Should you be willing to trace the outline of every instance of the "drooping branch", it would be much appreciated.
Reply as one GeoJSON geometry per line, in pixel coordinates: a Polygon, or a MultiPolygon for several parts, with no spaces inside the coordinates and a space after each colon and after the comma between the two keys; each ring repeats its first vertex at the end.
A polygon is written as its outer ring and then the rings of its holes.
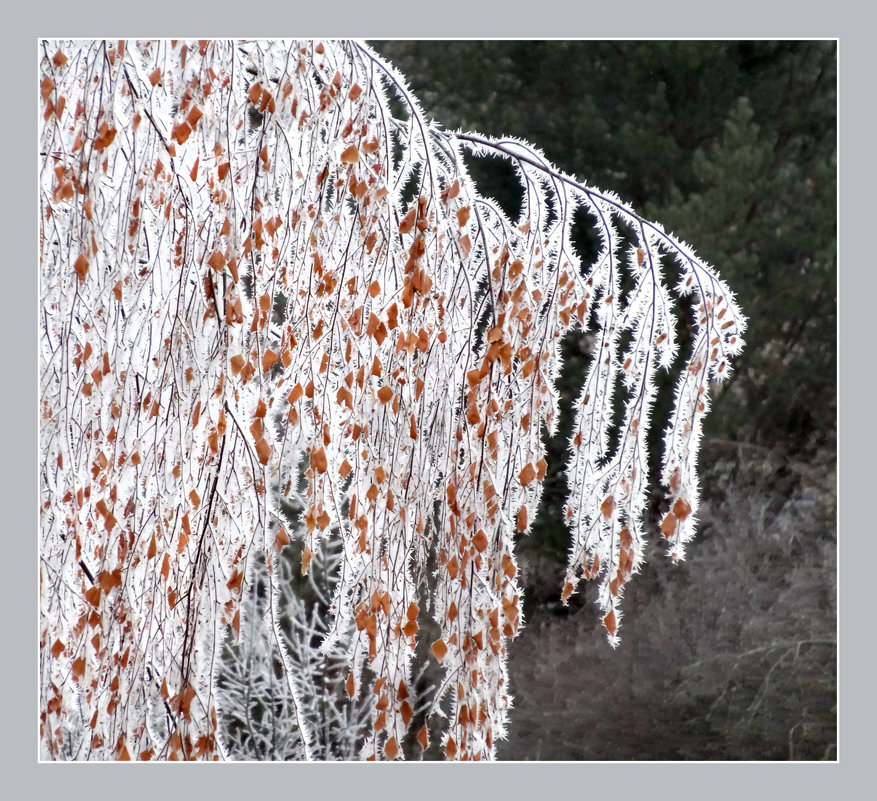
{"type": "MultiPolygon", "coordinates": [[[[565,601],[581,575],[600,579],[599,601],[610,638],[616,637],[621,589],[641,561],[649,426],[656,371],[674,360],[672,298],[662,280],[661,260],[672,257],[682,278],[675,294],[693,297],[695,337],[665,436],[664,475],[672,506],[660,526],[676,556],[692,533],[697,504],[695,458],[709,380],[723,378],[742,343],[743,319],[719,277],[688,248],[608,194],[566,176],[525,143],[443,131],[427,120],[396,71],[361,43],[179,42],[45,44],[41,61],[41,281],[43,304],[41,351],[43,748],[52,758],[224,757],[214,688],[227,628],[239,637],[244,614],[265,616],[263,666],[276,659],[284,674],[289,704],[281,718],[298,729],[302,756],[330,752],[310,720],[315,640],[350,667],[345,687],[349,699],[369,699],[363,758],[399,757],[417,706],[411,672],[423,628],[439,632],[428,645],[445,676],[418,741],[440,732],[448,758],[490,759],[505,728],[510,698],[506,645],[522,625],[514,541],[531,527],[547,468],[542,433],[557,426],[561,336],[571,330],[593,330],[598,346],[581,393],[567,471],[573,491],[565,513],[573,538],[565,601]],[[302,573],[322,551],[338,555],[328,618],[293,658],[285,651],[277,604],[288,528],[303,541],[302,573]],[[524,210],[516,221],[478,192],[465,167],[464,150],[509,158],[520,179],[524,210]],[[589,213],[602,244],[594,264],[581,266],[570,231],[578,209],[589,213]],[[628,395],[620,426],[612,427],[616,387],[628,395]],[[267,588],[266,602],[241,603],[257,585],[267,588]]],[[[234,720],[246,721],[250,706],[240,703],[234,720]]]]}

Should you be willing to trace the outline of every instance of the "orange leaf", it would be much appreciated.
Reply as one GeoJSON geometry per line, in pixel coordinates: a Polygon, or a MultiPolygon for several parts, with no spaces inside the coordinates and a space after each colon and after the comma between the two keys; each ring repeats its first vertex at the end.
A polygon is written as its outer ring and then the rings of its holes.
{"type": "Polygon", "coordinates": [[[232,592],[239,595],[242,588],[243,574],[240,570],[236,570],[228,581],[227,584],[227,588],[232,592]]]}
{"type": "Polygon", "coordinates": [[[311,466],[319,473],[325,473],[328,468],[328,462],[324,447],[320,447],[319,449],[313,452],[311,459],[311,466]]]}
{"type": "Polygon", "coordinates": [[[55,83],[50,77],[46,76],[41,80],[40,84],[41,96],[44,103],[49,95],[55,87],[55,83]]]}
{"type": "Polygon", "coordinates": [[[668,513],[661,524],[661,530],[665,537],[668,539],[672,538],[675,533],[677,524],[677,518],[672,512],[668,513]]]}
{"type": "Polygon", "coordinates": [[[536,472],[532,464],[528,463],[522,470],[519,475],[519,480],[522,486],[526,486],[536,477],[536,472]]]}
{"type": "Polygon", "coordinates": [[[184,144],[192,133],[192,129],[186,121],[177,125],[174,125],[172,131],[172,138],[176,140],[180,145],[184,144]]]}
{"type": "Polygon", "coordinates": [[[424,724],[419,731],[417,737],[417,741],[425,751],[428,747],[428,734],[426,724],[424,724]]]}
{"type": "Polygon", "coordinates": [[[74,264],[74,268],[80,278],[80,282],[84,282],[89,266],[89,260],[81,253],[77,258],[74,264]]]}
{"type": "Polygon", "coordinates": [[[217,249],[211,256],[208,261],[208,265],[216,272],[222,272],[222,271],[226,263],[225,255],[217,249]]]}
{"type": "Polygon", "coordinates": [[[526,506],[522,506],[518,513],[517,522],[517,527],[518,531],[522,532],[526,530],[528,521],[527,508],[526,506]]]}
{"type": "Polygon", "coordinates": [[[281,527],[278,532],[275,538],[275,547],[279,552],[285,546],[290,544],[290,539],[288,534],[285,529],[286,528],[281,527]]]}
{"type": "Polygon", "coordinates": [[[436,659],[440,662],[442,661],[447,653],[447,647],[445,643],[441,638],[432,644],[432,651],[436,659]]]}
{"type": "Polygon", "coordinates": [[[385,385],[378,390],[378,397],[383,404],[388,403],[393,396],[393,392],[391,388],[385,385]]]}
{"type": "Polygon", "coordinates": [[[262,363],[263,372],[267,372],[278,360],[277,354],[273,350],[267,349],[263,356],[262,363]]]}
{"type": "Polygon", "coordinates": [[[310,549],[311,548],[306,547],[302,555],[301,566],[301,571],[302,575],[306,575],[308,571],[310,562],[314,554],[310,549]]]}
{"type": "Polygon", "coordinates": [[[672,512],[678,520],[685,520],[691,513],[691,507],[689,503],[680,497],[673,505],[672,512]]]}
{"type": "Polygon", "coordinates": [[[350,145],[341,155],[340,160],[342,163],[351,164],[355,164],[359,159],[359,153],[358,148],[354,145],[350,145]]]}
{"type": "Polygon", "coordinates": [[[188,115],[187,116],[187,121],[190,127],[193,129],[196,127],[198,122],[203,115],[203,113],[198,106],[193,106],[188,115]]]}
{"type": "Polygon", "coordinates": [[[400,233],[405,234],[409,232],[414,226],[416,214],[416,207],[412,207],[400,223],[399,228],[400,233]]]}
{"type": "Polygon", "coordinates": [[[157,85],[161,80],[161,72],[159,68],[155,68],[149,76],[149,80],[152,86],[157,85]]]}

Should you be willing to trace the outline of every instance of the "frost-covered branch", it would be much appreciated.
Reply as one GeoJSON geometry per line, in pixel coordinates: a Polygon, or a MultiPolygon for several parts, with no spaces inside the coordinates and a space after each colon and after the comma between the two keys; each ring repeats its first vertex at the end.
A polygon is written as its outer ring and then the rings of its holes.
{"type": "Polygon", "coordinates": [[[671,502],[660,528],[676,557],[692,534],[698,499],[695,459],[710,381],[723,379],[742,344],[743,318],[719,276],[688,247],[608,194],[561,173],[525,142],[443,131],[425,118],[400,75],[363,44],[344,42],[43,42],[40,55],[41,383],[41,742],[46,758],[350,757],[354,742],[364,758],[401,758],[417,711],[433,709],[415,738],[423,749],[436,733],[448,758],[492,759],[511,704],[506,647],[522,626],[514,540],[531,527],[547,468],[542,434],[557,427],[561,336],[572,330],[593,332],[598,346],[578,401],[567,472],[572,490],[565,513],[573,539],[564,601],[583,576],[600,580],[599,605],[610,638],[617,638],[620,593],[642,559],[649,428],[657,371],[674,363],[674,295],[692,302],[694,337],[664,436],[663,477],[671,502]],[[519,177],[524,204],[516,221],[479,193],[466,171],[465,154],[489,152],[510,160],[519,177]],[[322,559],[333,589],[314,618],[291,592],[286,558],[287,530],[302,543],[302,574],[322,559]],[[593,264],[581,265],[570,231],[578,209],[589,215],[602,245],[593,264]],[[423,632],[443,679],[430,706],[415,690],[423,632]],[[664,261],[673,260],[681,280],[671,293],[662,276],[664,261]],[[622,386],[626,397],[621,423],[613,426],[614,397],[622,386]]]}

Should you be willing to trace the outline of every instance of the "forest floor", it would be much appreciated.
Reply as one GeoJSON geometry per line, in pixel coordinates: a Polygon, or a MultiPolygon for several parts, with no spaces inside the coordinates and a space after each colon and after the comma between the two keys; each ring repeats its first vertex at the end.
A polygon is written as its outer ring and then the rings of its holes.
{"type": "Polygon", "coordinates": [[[836,760],[836,643],[836,461],[833,449],[799,461],[752,446],[712,445],[703,453],[704,475],[698,538],[688,545],[686,560],[674,566],[656,543],[642,572],[628,585],[623,604],[622,644],[614,651],[606,642],[589,586],[563,607],[558,601],[565,566],[554,556],[522,549],[523,578],[526,583],[525,630],[510,648],[509,670],[515,699],[507,739],[497,750],[502,760],[836,760]]]}

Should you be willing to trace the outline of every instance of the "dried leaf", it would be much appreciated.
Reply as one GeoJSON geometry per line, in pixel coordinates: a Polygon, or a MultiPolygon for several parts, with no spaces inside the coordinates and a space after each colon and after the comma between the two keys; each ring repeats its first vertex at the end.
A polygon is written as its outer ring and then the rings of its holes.
{"type": "Polygon", "coordinates": [[[447,646],[443,640],[439,639],[432,644],[431,649],[434,656],[440,662],[444,659],[448,651],[447,646]]]}
{"type": "Polygon", "coordinates": [[[301,565],[301,574],[306,575],[308,571],[311,560],[314,554],[310,549],[306,547],[303,552],[302,556],[301,565]]]}
{"type": "Polygon", "coordinates": [[[311,458],[311,465],[317,473],[325,473],[328,468],[328,461],[324,448],[321,447],[313,452],[311,458]]]}

